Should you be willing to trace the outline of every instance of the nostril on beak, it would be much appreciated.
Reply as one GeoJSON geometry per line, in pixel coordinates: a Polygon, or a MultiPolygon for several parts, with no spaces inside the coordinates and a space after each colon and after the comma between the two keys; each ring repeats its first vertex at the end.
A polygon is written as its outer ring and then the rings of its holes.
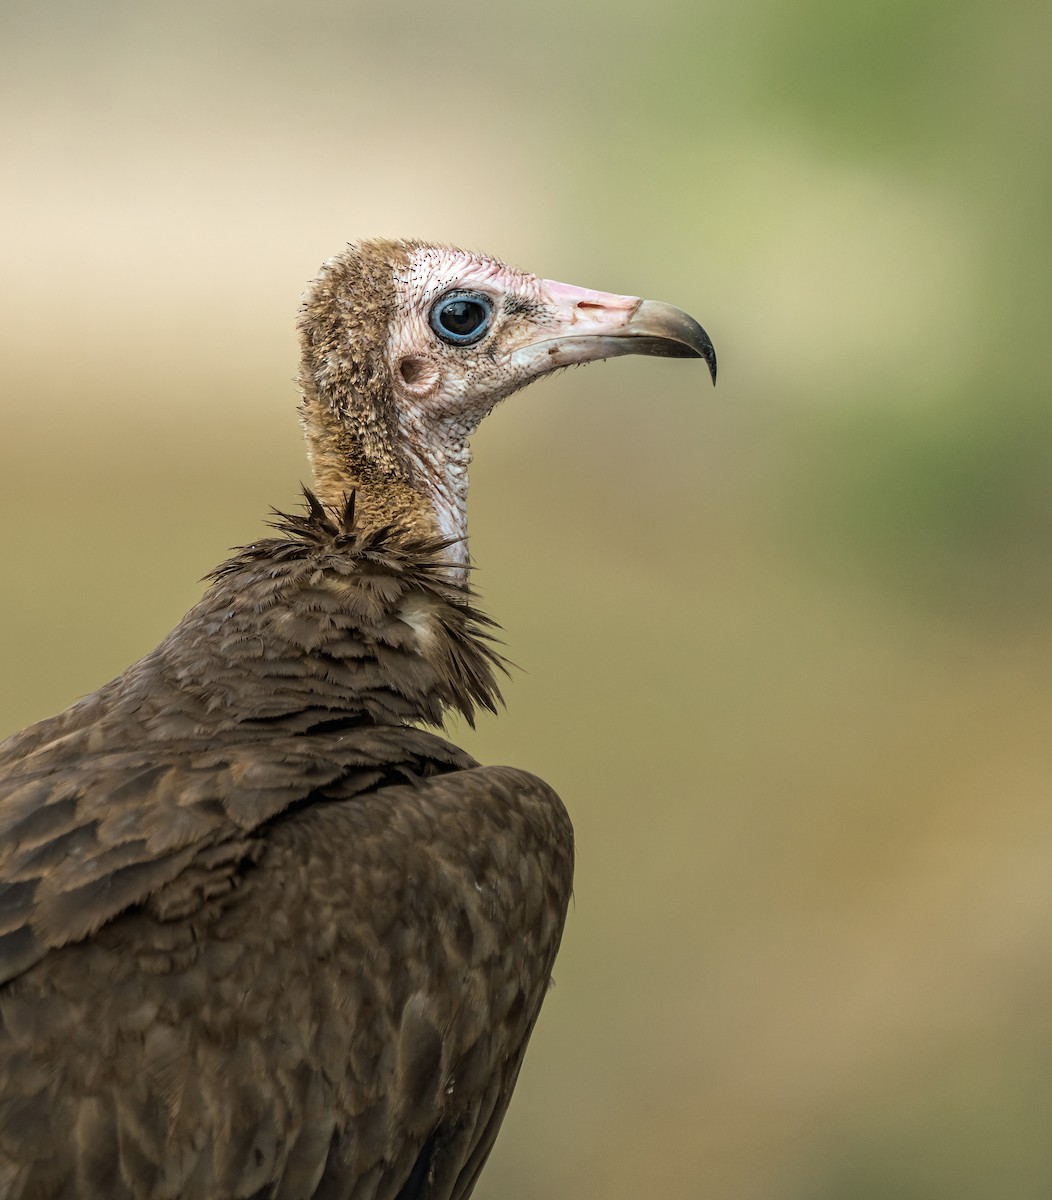
{"type": "Polygon", "coordinates": [[[572,323],[580,321],[589,325],[616,327],[631,317],[641,302],[638,298],[601,294],[597,296],[592,295],[579,298],[574,302],[572,310],[572,323]]]}

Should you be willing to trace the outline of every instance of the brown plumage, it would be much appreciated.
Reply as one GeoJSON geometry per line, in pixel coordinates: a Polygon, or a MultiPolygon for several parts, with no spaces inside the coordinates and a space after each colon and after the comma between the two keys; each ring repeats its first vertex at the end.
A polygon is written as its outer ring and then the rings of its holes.
{"type": "Polygon", "coordinates": [[[483,767],[432,731],[446,712],[495,707],[500,663],[466,581],[465,516],[467,437],[498,400],[560,364],[638,351],[715,359],[703,331],[677,309],[542,281],[489,259],[414,243],[373,242],[353,247],[326,266],[303,306],[303,417],[316,485],[303,514],[279,519],[276,536],[245,547],[216,571],[205,595],[157,649],[91,696],[0,744],[0,1196],[216,1200],[243,1198],[407,1200],[468,1197],[496,1136],[549,981],[570,894],[573,832],[559,798],[541,781],[515,768],[483,767]]]}

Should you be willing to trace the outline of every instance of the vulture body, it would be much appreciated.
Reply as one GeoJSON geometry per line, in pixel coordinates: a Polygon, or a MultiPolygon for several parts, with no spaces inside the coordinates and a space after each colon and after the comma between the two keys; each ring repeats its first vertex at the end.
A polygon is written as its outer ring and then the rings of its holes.
{"type": "Polygon", "coordinates": [[[466,581],[467,437],[498,400],[554,367],[631,352],[705,358],[716,374],[711,344],[698,324],[670,306],[566,287],[451,248],[385,241],[354,245],[328,263],[308,294],[301,317],[303,420],[315,480],[304,510],[217,568],[203,598],[157,649],[91,696],[0,744],[0,1198],[456,1200],[471,1193],[500,1125],[549,981],[572,888],[572,825],[553,790],[523,770],[482,766],[427,727],[498,701],[494,672],[501,667],[466,581]]]}

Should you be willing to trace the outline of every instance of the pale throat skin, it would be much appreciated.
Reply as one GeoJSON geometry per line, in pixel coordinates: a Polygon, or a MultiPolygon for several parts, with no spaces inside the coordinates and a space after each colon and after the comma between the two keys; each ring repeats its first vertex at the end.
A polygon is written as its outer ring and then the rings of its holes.
{"type": "Polygon", "coordinates": [[[439,535],[454,540],[449,549],[450,558],[462,565],[468,562],[467,523],[468,468],[473,457],[468,439],[498,402],[531,381],[510,357],[517,344],[515,318],[530,314],[536,324],[555,319],[540,280],[495,260],[445,248],[425,248],[411,253],[408,269],[394,276],[399,309],[405,317],[392,324],[387,346],[402,447],[415,484],[429,499],[439,535]],[[492,300],[497,315],[494,334],[473,345],[462,347],[443,344],[430,327],[428,314],[435,301],[446,292],[460,290],[482,293],[492,300]]]}
{"type": "Polygon", "coordinates": [[[668,305],[566,285],[517,270],[493,258],[447,247],[408,242],[365,242],[330,260],[307,295],[300,320],[303,404],[300,409],[317,493],[323,504],[340,508],[354,491],[358,527],[397,525],[408,531],[446,540],[452,575],[463,578],[468,561],[467,504],[470,437],[495,405],[533,380],[563,366],[629,353],[705,358],[715,378],[715,358],[708,337],[692,318],[668,305]],[[451,293],[484,298],[491,314],[483,336],[468,344],[444,340],[432,325],[435,304],[451,293]]]}

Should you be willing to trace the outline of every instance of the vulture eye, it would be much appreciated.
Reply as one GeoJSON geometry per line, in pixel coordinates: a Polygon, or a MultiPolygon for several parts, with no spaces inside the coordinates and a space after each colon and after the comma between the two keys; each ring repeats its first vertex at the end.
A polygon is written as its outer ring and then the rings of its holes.
{"type": "Polygon", "coordinates": [[[430,312],[430,326],[442,340],[455,345],[469,345],[482,338],[490,326],[493,314],[490,300],[480,292],[449,294],[439,299],[430,312]]]}

